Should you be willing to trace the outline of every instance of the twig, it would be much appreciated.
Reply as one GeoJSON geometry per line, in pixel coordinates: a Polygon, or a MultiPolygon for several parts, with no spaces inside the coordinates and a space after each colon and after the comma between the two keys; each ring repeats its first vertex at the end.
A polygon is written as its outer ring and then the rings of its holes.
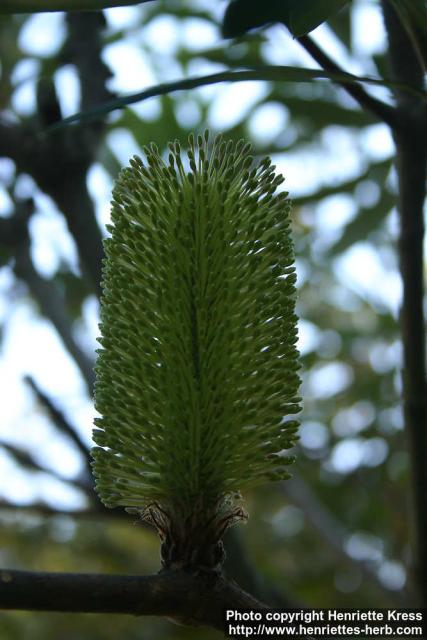
{"type": "MultiPolygon", "coordinates": [[[[130,525],[138,524],[139,527],[156,535],[154,528],[143,520],[134,520],[122,509],[108,509],[102,505],[99,501],[95,502],[86,508],[73,510],[59,509],[51,506],[43,501],[24,504],[18,504],[5,500],[0,500],[0,512],[13,512],[18,515],[27,513],[44,518],[63,516],[81,520],[83,519],[102,520],[109,519],[125,523],[125,521],[130,525]]],[[[94,495],[88,495],[89,500],[93,499],[94,495]]]]}
{"type": "MultiPolygon", "coordinates": [[[[66,15],[66,20],[68,32],[68,36],[60,56],[64,61],[75,65],[80,80],[81,98],[81,108],[84,109],[96,104],[100,101],[113,97],[111,91],[107,89],[106,84],[113,74],[102,58],[102,53],[104,44],[101,36],[106,24],[106,20],[101,10],[88,14],[71,12],[66,15]]],[[[95,129],[94,135],[99,137],[99,132],[95,129]]],[[[102,120],[99,124],[102,131],[103,125],[102,120]]],[[[95,140],[95,145],[99,142],[95,140]]]]}
{"type": "Polygon", "coordinates": [[[346,551],[346,543],[350,534],[339,520],[321,503],[304,481],[295,477],[289,481],[280,484],[281,491],[289,497],[291,501],[302,509],[305,517],[323,538],[328,545],[333,550],[347,562],[354,566],[366,579],[382,592],[389,601],[401,606],[407,605],[407,599],[404,592],[397,593],[390,590],[386,590],[384,586],[379,580],[375,568],[368,562],[354,558],[346,551]]]}
{"type": "Polygon", "coordinates": [[[0,448],[3,448],[15,461],[18,465],[32,471],[45,473],[50,475],[64,483],[70,484],[86,491],[87,489],[86,485],[75,478],[71,479],[66,478],[52,468],[44,466],[36,460],[32,454],[14,445],[0,441],[0,448]]]}
{"type": "Polygon", "coordinates": [[[40,388],[31,376],[27,376],[23,379],[31,388],[36,395],[38,400],[47,411],[57,429],[69,437],[83,456],[88,473],[88,475],[91,475],[91,470],[89,458],[89,449],[76,430],[67,420],[64,415],[59,409],[55,407],[53,403],[50,399],[40,388]]]}
{"type": "Polygon", "coordinates": [[[34,202],[30,199],[25,201],[16,201],[14,215],[8,218],[0,219],[0,244],[15,256],[14,270],[17,277],[25,281],[31,293],[38,304],[43,315],[50,320],[57,331],[65,346],[79,368],[87,385],[89,393],[92,393],[94,380],[93,363],[80,348],[75,341],[72,333],[70,320],[65,309],[65,303],[60,291],[54,282],[42,278],[35,269],[32,262],[30,252],[30,242],[28,228],[28,222],[34,210],[34,202]]]}
{"type": "MultiPolygon", "coordinates": [[[[72,131],[62,130],[51,136],[44,136],[39,133],[60,117],[60,108],[52,78],[46,77],[39,80],[37,94],[37,116],[26,123],[18,124],[0,122],[0,154],[10,157],[16,163],[17,171],[30,174],[41,189],[51,197],[65,217],[69,229],[78,247],[82,266],[98,295],[100,294],[101,268],[103,253],[101,232],[96,219],[94,207],[86,183],[87,172],[95,158],[104,132],[104,126],[100,119],[72,131]]],[[[81,82],[82,104],[85,107],[111,96],[104,85],[109,73],[101,58],[100,32],[103,27],[103,18],[98,14],[77,14],[69,18],[69,34],[62,54],[65,61],[76,65],[81,82]],[[82,49],[85,53],[86,62],[77,52],[82,49]],[[75,38],[79,39],[78,46],[74,46],[75,38]]]]}
{"type": "Polygon", "coordinates": [[[45,467],[36,460],[31,453],[17,446],[4,442],[0,442],[0,447],[6,451],[14,460],[18,465],[32,471],[50,473],[61,480],[63,478],[53,470],[45,467]]]}
{"type": "Polygon", "coordinates": [[[241,530],[237,527],[231,527],[226,533],[224,539],[224,543],[226,554],[224,566],[226,573],[233,576],[243,588],[247,590],[258,598],[269,602],[272,606],[293,608],[292,607],[302,606],[302,604],[295,596],[289,597],[283,587],[277,588],[273,582],[269,580],[265,580],[263,576],[257,571],[247,555],[241,530]]]}
{"type": "Polygon", "coordinates": [[[103,511],[98,511],[90,508],[86,509],[72,510],[67,510],[57,509],[44,502],[37,502],[26,504],[16,504],[7,500],[0,500],[0,511],[6,512],[8,511],[12,511],[18,514],[27,513],[42,517],[61,516],[67,516],[73,518],[98,518],[103,515],[107,516],[116,514],[116,512],[109,513],[106,509],[103,511]]]}
{"type": "Polygon", "coordinates": [[[21,245],[16,254],[15,271],[16,275],[25,281],[34,299],[38,302],[42,315],[51,321],[63,342],[65,347],[79,368],[86,383],[89,393],[92,393],[94,380],[93,363],[77,344],[72,333],[70,320],[65,309],[65,304],[60,292],[55,284],[41,277],[36,271],[32,263],[28,245],[21,245]]]}
{"type": "MultiPolygon", "coordinates": [[[[351,84],[338,82],[339,85],[364,109],[369,111],[391,127],[396,127],[399,125],[396,110],[392,107],[368,94],[363,87],[355,83],[351,84]]],[[[343,69],[338,65],[314,42],[310,36],[306,35],[297,39],[303,47],[324,70],[336,73],[345,73],[343,69]]]]}

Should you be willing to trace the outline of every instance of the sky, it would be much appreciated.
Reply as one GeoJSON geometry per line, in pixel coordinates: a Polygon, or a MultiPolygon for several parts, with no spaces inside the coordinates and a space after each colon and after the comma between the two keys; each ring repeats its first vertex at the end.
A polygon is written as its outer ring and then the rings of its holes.
{"type": "MultiPolygon", "coordinates": [[[[10,268],[0,269],[0,319],[5,326],[0,365],[0,387],[2,391],[2,414],[1,437],[6,441],[23,445],[34,453],[39,460],[64,478],[71,478],[79,471],[81,462],[77,450],[54,431],[41,411],[35,412],[33,394],[22,382],[23,375],[32,375],[90,444],[94,410],[79,374],[48,322],[41,319],[13,278],[10,268]]],[[[164,15],[143,31],[144,43],[157,52],[155,69],[141,50],[141,33],[134,29],[141,7],[125,7],[106,10],[109,31],[113,33],[125,28],[130,32],[125,42],[117,41],[106,47],[104,59],[114,72],[111,88],[122,93],[129,93],[157,83],[182,77],[182,70],[172,59],[180,41],[190,42],[194,52],[209,45],[218,46],[218,32],[208,23],[194,18],[178,29],[175,20],[164,15]]],[[[310,194],[321,185],[328,185],[358,175],[364,153],[379,161],[393,155],[393,145],[387,128],[379,124],[367,128],[358,140],[338,127],[330,127],[325,131],[321,149],[276,155],[273,161],[286,178],[286,188],[293,197],[310,194]]],[[[367,243],[359,242],[335,261],[333,267],[337,279],[375,304],[389,308],[396,316],[401,295],[401,282],[395,266],[388,267],[367,243]]],[[[36,213],[31,221],[32,255],[37,269],[44,277],[54,274],[61,259],[78,272],[76,250],[63,219],[50,199],[38,191],[29,177],[23,177],[18,187],[20,194],[36,192],[36,213]]],[[[30,56],[49,56],[60,48],[65,36],[63,14],[35,14],[21,31],[19,44],[28,56],[14,70],[13,80],[16,86],[12,105],[18,115],[27,116],[35,110],[34,82],[39,63],[30,56]]],[[[41,499],[60,508],[71,509],[84,506],[84,497],[64,482],[39,473],[35,483],[31,474],[18,470],[7,454],[0,454],[0,495],[23,505],[41,499]]],[[[357,3],[353,40],[362,68],[345,56],[327,27],[320,27],[311,35],[330,52],[339,56],[348,71],[371,73],[369,56],[385,47],[385,38],[378,12],[372,2],[357,3]]],[[[261,81],[199,88],[197,93],[210,103],[207,125],[225,130],[241,119],[267,92],[261,81]]],[[[370,423],[368,410],[365,423],[357,424],[333,450],[329,464],[337,473],[348,474],[358,465],[379,465],[387,455],[385,440],[379,437],[368,452],[358,434],[370,423]]],[[[356,213],[354,202],[343,196],[334,196],[318,204],[315,223],[323,242],[331,242],[339,236],[343,227],[356,213]]],[[[284,105],[270,104],[259,107],[248,120],[252,137],[273,140],[287,125],[288,115],[284,105]]],[[[272,37],[265,49],[271,63],[313,65],[311,58],[279,28],[272,26],[272,37]]],[[[88,173],[88,187],[95,200],[99,224],[103,229],[109,218],[111,179],[100,164],[95,164],[88,173]]],[[[328,371],[315,371],[310,383],[323,398],[332,395],[351,382],[351,374],[338,363],[330,363],[328,371]]],[[[69,66],[58,71],[55,77],[64,117],[78,110],[79,98],[78,83],[73,68],[69,66]]],[[[99,308],[94,297],[85,302],[83,321],[75,331],[82,347],[92,355],[96,345],[99,308]]],[[[138,144],[128,132],[116,129],[107,139],[123,166],[132,154],[140,152],[138,144]]],[[[321,446],[329,436],[324,425],[306,423],[302,430],[302,443],[309,449],[321,446]]],[[[317,335],[313,325],[301,320],[299,349],[304,353],[316,348],[317,335]]],[[[177,114],[183,125],[197,119],[198,108],[190,93],[177,114]]],[[[157,117],[159,106],[155,98],[133,108],[147,120],[157,117]]],[[[9,160],[0,158],[0,178],[6,183],[14,169],[9,160]]],[[[351,553],[363,555],[369,546],[365,539],[349,541],[351,553]]],[[[198,74],[216,71],[219,65],[205,65],[195,60],[190,73],[198,74]]],[[[11,211],[6,191],[0,188],[0,215],[7,216],[11,211]]],[[[399,586],[403,578],[398,566],[382,569],[399,586]]],[[[379,194],[368,183],[361,197],[374,203],[379,194]]],[[[397,217],[394,211],[389,222],[391,232],[396,232],[397,217]]],[[[398,350],[389,354],[394,366],[400,357],[398,350]]],[[[339,416],[334,429],[340,430],[339,416]]]]}

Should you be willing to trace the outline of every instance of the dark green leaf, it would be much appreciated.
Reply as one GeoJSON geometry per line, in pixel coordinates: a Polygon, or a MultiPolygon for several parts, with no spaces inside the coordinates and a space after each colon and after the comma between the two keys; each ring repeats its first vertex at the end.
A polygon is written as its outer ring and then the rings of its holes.
{"type": "Polygon", "coordinates": [[[320,2],[317,0],[289,0],[289,24],[287,25],[294,36],[298,37],[306,34],[311,31],[324,22],[332,15],[336,13],[348,3],[348,0],[324,0],[320,2]]]}
{"type": "Polygon", "coordinates": [[[228,5],[223,22],[223,34],[227,37],[234,37],[242,35],[248,31],[265,25],[269,23],[280,22],[286,25],[294,36],[298,37],[311,31],[346,5],[349,0],[325,0],[321,2],[313,0],[234,0],[228,5]]]}
{"type": "Polygon", "coordinates": [[[328,24],[337,36],[345,45],[349,50],[351,47],[351,18],[350,3],[348,3],[342,10],[335,14],[330,17],[328,24]]]}
{"type": "Polygon", "coordinates": [[[249,30],[260,27],[273,22],[282,22],[287,21],[288,17],[286,3],[279,0],[265,0],[263,3],[258,0],[233,0],[229,3],[224,16],[222,29],[224,37],[237,37],[243,35],[249,30]]]}

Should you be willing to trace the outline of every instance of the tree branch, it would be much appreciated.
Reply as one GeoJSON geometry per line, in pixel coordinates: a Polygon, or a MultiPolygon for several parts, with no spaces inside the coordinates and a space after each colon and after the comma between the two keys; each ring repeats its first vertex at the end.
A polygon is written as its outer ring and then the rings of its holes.
{"type": "Polygon", "coordinates": [[[69,510],[57,509],[44,502],[34,502],[26,504],[17,504],[7,500],[0,500],[0,511],[12,511],[18,513],[30,513],[41,517],[62,516],[66,516],[72,518],[82,519],[86,518],[91,519],[98,519],[103,516],[107,517],[114,517],[119,512],[113,512],[109,513],[106,508],[102,511],[91,508],[74,510],[69,510]]]}
{"type": "Polygon", "coordinates": [[[16,164],[19,172],[27,173],[32,176],[40,188],[52,198],[65,217],[70,231],[79,250],[83,268],[90,276],[93,288],[100,294],[101,262],[103,254],[101,233],[96,221],[93,204],[86,185],[86,174],[93,157],[88,152],[87,129],[71,132],[63,131],[51,137],[41,137],[33,125],[19,125],[0,122],[0,155],[10,157],[16,164]]]}
{"type": "Polygon", "coordinates": [[[0,219],[0,244],[10,252],[15,258],[14,270],[17,277],[26,283],[33,297],[40,307],[41,313],[52,323],[63,342],[65,347],[79,368],[86,383],[90,394],[92,393],[94,380],[93,363],[80,348],[76,342],[72,333],[70,321],[65,308],[65,302],[58,288],[54,282],[47,280],[39,275],[32,262],[30,252],[30,241],[28,229],[28,222],[34,210],[33,199],[23,201],[16,201],[14,215],[8,218],[0,219]]]}
{"type": "Polygon", "coordinates": [[[224,539],[224,545],[226,553],[224,568],[227,574],[233,575],[240,585],[258,598],[269,602],[272,606],[293,608],[292,607],[302,606],[301,602],[295,597],[290,597],[283,588],[278,589],[273,582],[264,578],[254,567],[247,554],[244,545],[242,533],[239,527],[230,527],[225,534],[224,539]]]}
{"type": "MultiPolygon", "coordinates": [[[[30,174],[41,189],[51,197],[65,217],[69,230],[75,241],[80,255],[82,270],[88,275],[95,291],[100,295],[101,263],[103,255],[102,236],[96,219],[94,206],[86,184],[87,171],[94,160],[103,136],[104,126],[100,119],[73,130],[61,130],[46,136],[42,132],[62,116],[52,77],[44,77],[39,80],[37,90],[37,114],[33,119],[21,124],[0,122],[0,155],[8,156],[16,163],[18,171],[30,174]]],[[[100,35],[104,25],[104,19],[99,13],[77,14],[68,17],[68,36],[62,52],[62,61],[76,65],[81,84],[82,104],[84,108],[111,97],[111,93],[105,87],[105,82],[111,73],[101,58],[102,44],[100,35]]]]}
{"type": "MultiPolygon", "coordinates": [[[[102,34],[106,26],[106,20],[102,12],[96,12],[89,14],[70,12],[66,17],[68,36],[61,53],[61,57],[64,62],[74,64],[79,77],[81,93],[80,108],[85,109],[114,96],[106,86],[107,81],[114,75],[102,59],[102,53],[104,44],[102,34]]],[[[94,130],[95,137],[94,146],[98,145],[99,130],[94,130]]],[[[100,120],[98,128],[102,130],[104,126],[100,120]]]]}
{"type": "Polygon", "coordinates": [[[16,253],[15,273],[20,278],[25,281],[35,301],[39,304],[41,313],[53,324],[65,347],[79,368],[86,383],[89,394],[92,394],[94,380],[93,363],[82,350],[76,342],[72,333],[70,322],[65,309],[65,304],[60,292],[54,283],[41,277],[33,266],[28,246],[21,246],[16,253]]]}
{"type": "MultiPolygon", "coordinates": [[[[363,87],[355,83],[351,84],[337,82],[360,106],[373,114],[391,127],[398,127],[398,119],[396,110],[392,107],[375,98],[366,92],[363,87]]],[[[343,69],[338,65],[314,42],[310,36],[306,35],[298,38],[298,40],[303,47],[324,70],[336,73],[345,73],[343,69]]]]}
{"type": "MultiPolygon", "coordinates": [[[[424,222],[423,213],[427,167],[427,109],[425,104],[414,95],[395,90],[397,113],[401,126],[393,130],[397,153],[397,170],[399,186],[399,200],[400,234],[399,241],[400,267],[403,284],[403,297],[401,313],[403,352],[403,395],[405,426],[410,445],[412,465],[412,487],[415,528],[414,534],[415,568],[421,606],[427,606],[427,466],[425,462],[427,447],[427,406],[425,321],[423,307],[424,285],[424,259],[423,252],[424,222]]],[[[383,0],[382,5],[389,42],[389,59],[392,72],[397,81],[403,78],[415,88],[424,88],[424,73],[413,45],[390,2],[383,0]]]]}
{"type": "Polygon", "coordinates": [[[71,479],[65,477],[53,469],[40,464],[31,453],[17,446],[4,442],[0,442],[0,448],[2,448],[13,458],[17,465],[27,470],[34,472],[41,472],[50,475],[56,479],[66,484],[71,485],[83,491],[87,491],[87,485],[75,478],[71,479]]]}
{"type": "Polygon", "coordinates": [[[115,613],[139,615],[157,615],[166,616],[184,624],[209,626],[222,631],[224,627],[224,609],[229,608],[266,609],[264,605],[242,590],[235,582],[215,573],[202,573],[195,575],[184,572],[168,572],[147,576],[51,573],[8,570],[1,570],[0,575],[0,609],[73,612],[88,613],[115,613]]]}
{"type": "Polygon", "coordinates": [[[89,458],[89,449],[76,430],[66,419],[63,413],[57,408],[54,405],[50,399],[40,388],[31,376],[26,376],[24,380],[32,389],[41,405],[45,408],[57,429],[71,439],[74,444],[82,455],[85,461],[86,469],[91,478],[91,470],[89,458]]]}
{"type": "Polygon", "coordinates": [[[340,521],[323,505],[305,482],[299,478],[294,477],[290,480],[280,484],[280,489],[289,497],[291,501],[302,509],[307,520],[322,537],[332,550],[361,573],[368,582],[375,586],[390,602],[402,607],[408,603],[407,594],[402,591],[398,593],[394,591],[386,589],[383,584],[379,581],[377,572],[372,564],[367,561],[354,559],[346,549],[346,544],[350,534],[340,521]]]}
{"type": "Polygon", "coordinates": [[[0,442],[0,447],[6,451],[10,457],[12,457],[16,464],[20,467],[30,471],[49,473],[57,479],[63,480],[67,483],[68,479],[63,479],[56,471],[44,466],[37,461],[31,453],[15,445],[4,442],[0,442]]]}

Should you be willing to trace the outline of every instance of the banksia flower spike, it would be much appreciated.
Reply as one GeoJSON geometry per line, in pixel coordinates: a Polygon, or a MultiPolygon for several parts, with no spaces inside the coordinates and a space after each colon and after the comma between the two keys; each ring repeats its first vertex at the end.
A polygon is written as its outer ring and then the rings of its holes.
{"type": "Polygon", "coordinates": [[[283,454],[296,440],[297,422],[286,417],[299,411],[297,333],[294,309],[295,291],[294,255],[290,232],[289,206],[285,193],[275,193],[282,180],[267,157],[254,167],[250,144],[225,142],[218,136],[211,144],[207,135],[189,138],[187,158],[183,159],[178,141],[169,145],[169,158],[165,162],[154,145],[144,149],[146,162],[135,156],[120,174],[113,193],[111,237],[106,240],[101,311],[101,346],[96,367],[96,407],[101,417],[96,419],[94,461],[97,492],[108,507],[122,506],[155,524],[162,540],[162,559],[165,567],[215,567],[222,561],[222,535],[229,524],[245,517],[240,501],[240,492],[265,481],[288,478],[286,468],[293,460],[283,454]]]}

